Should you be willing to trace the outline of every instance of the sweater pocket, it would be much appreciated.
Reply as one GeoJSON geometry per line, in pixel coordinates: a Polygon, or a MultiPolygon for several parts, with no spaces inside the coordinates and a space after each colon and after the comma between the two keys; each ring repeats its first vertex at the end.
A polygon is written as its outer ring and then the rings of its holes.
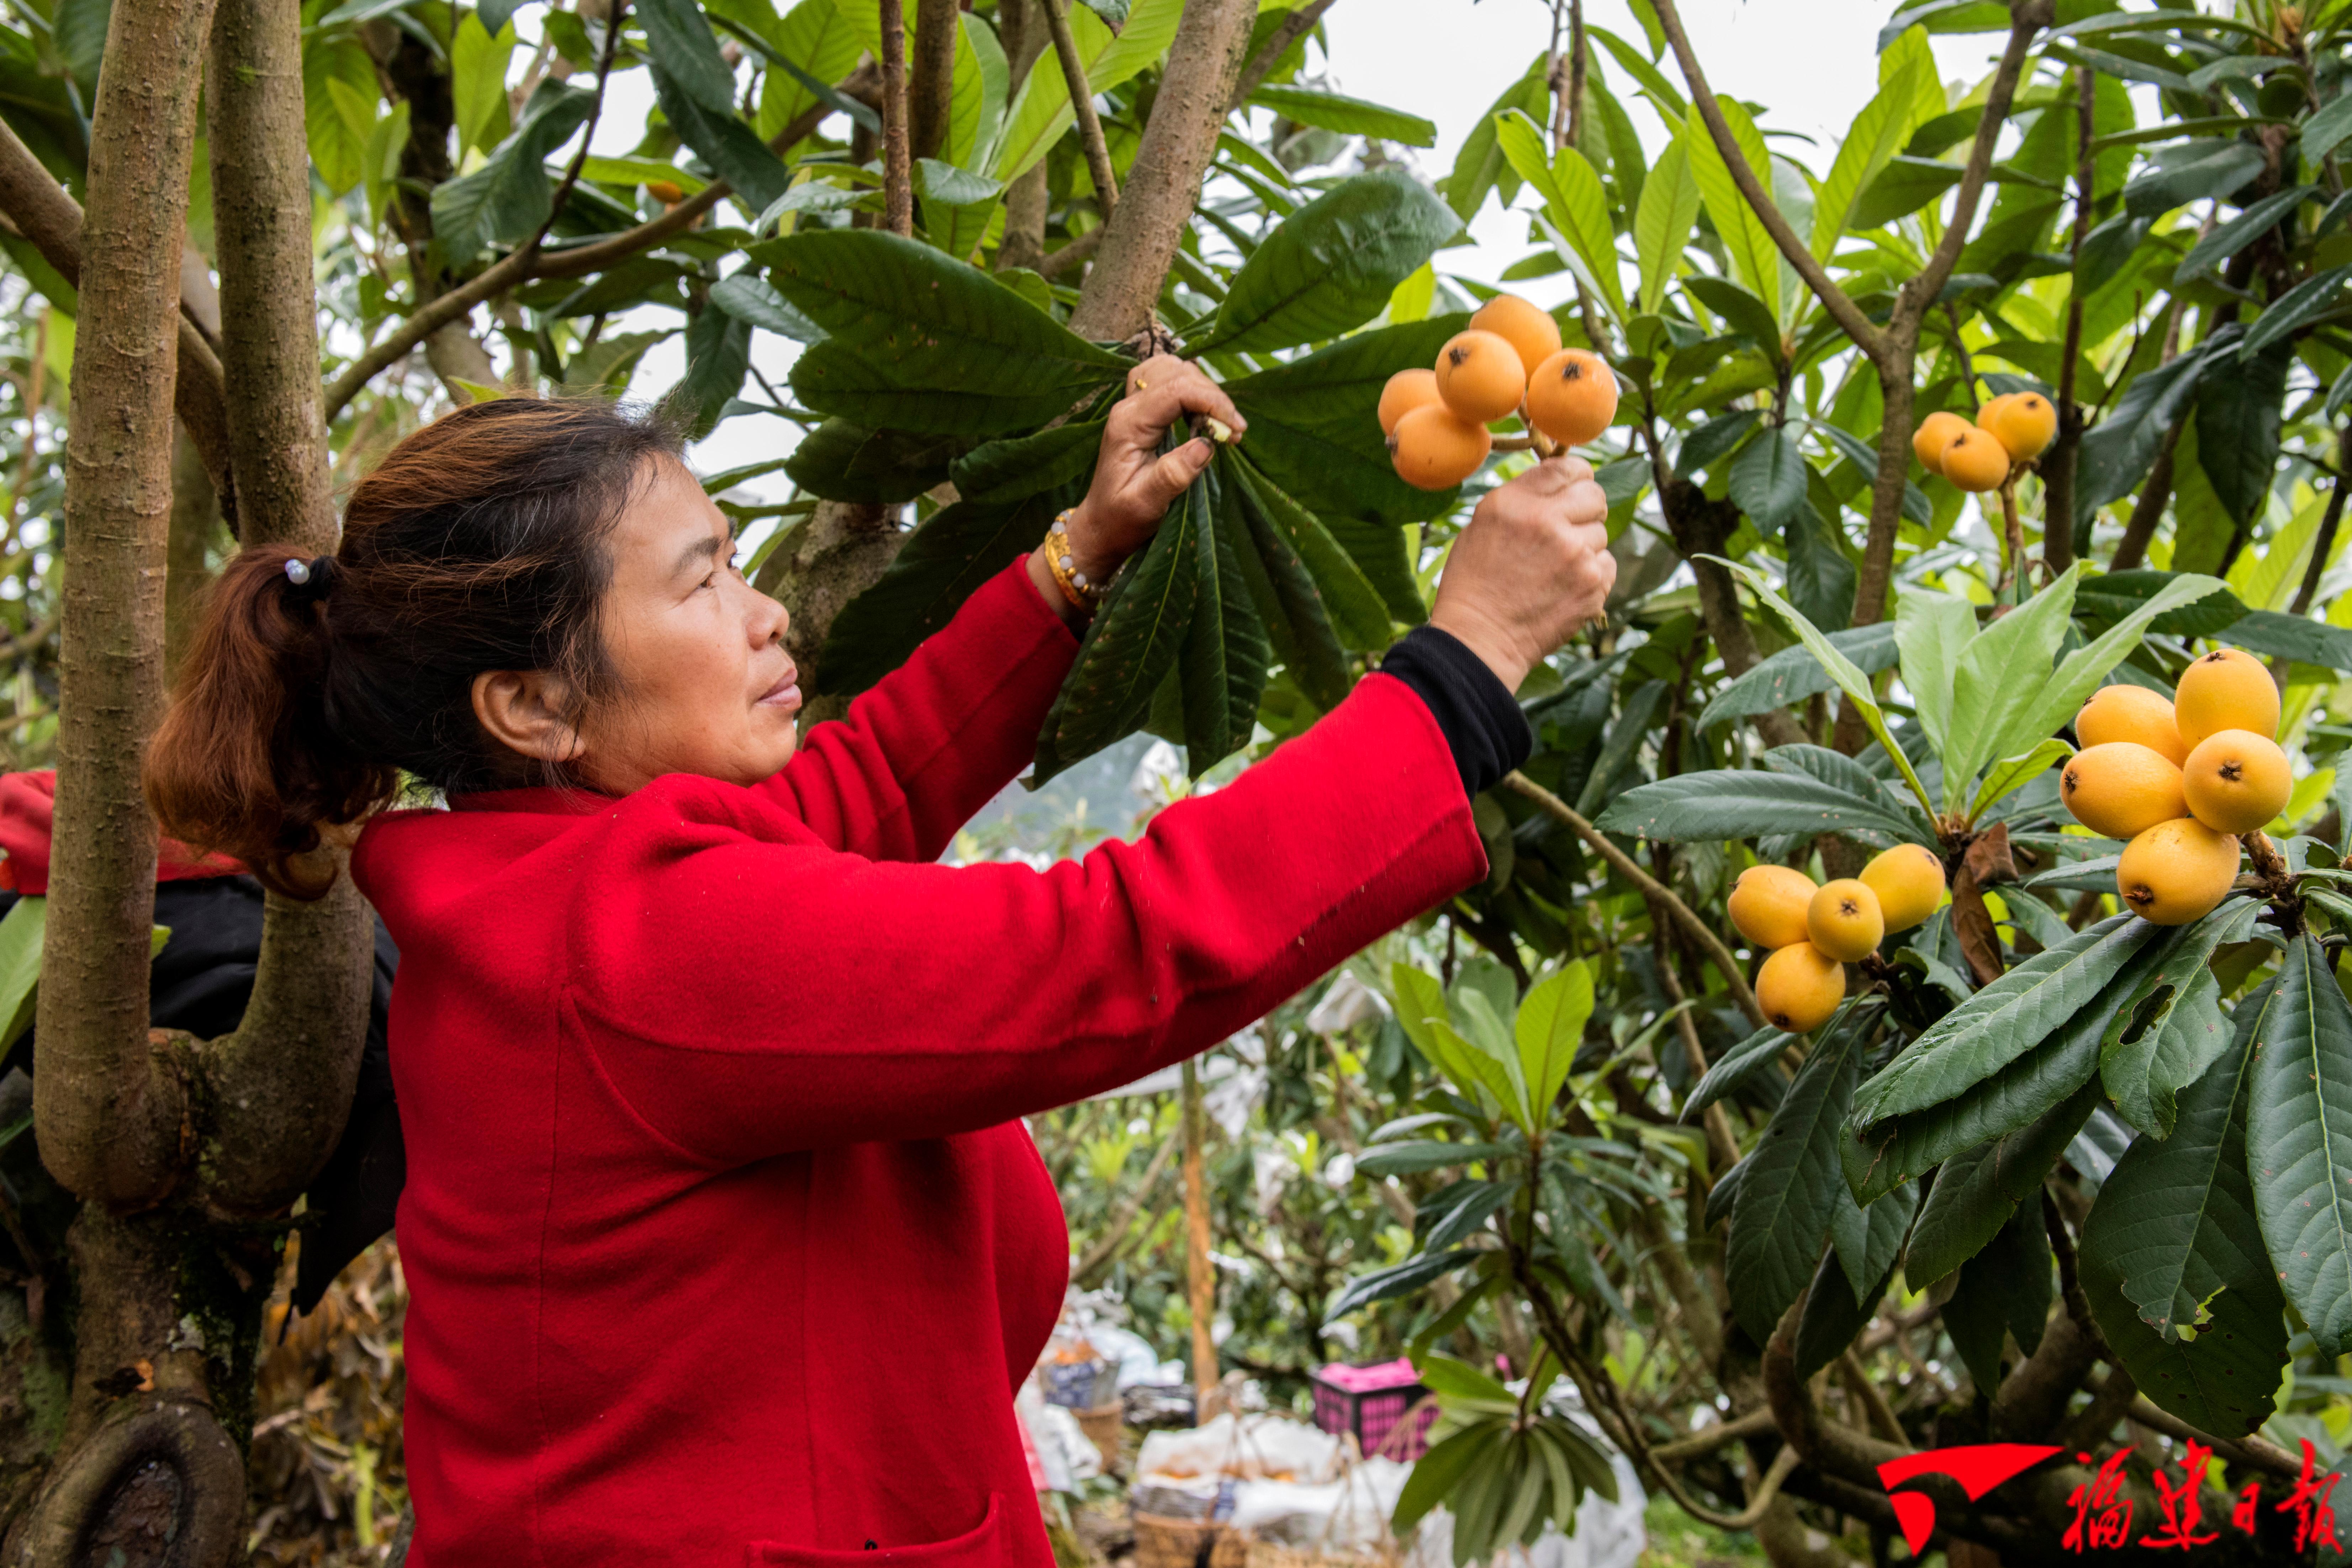
{"type": "Polygon", "coordinates": [[[770,1540],[747,1542],[743,1558],[745,1568],[768,1568],[772,1565],[788,1565],[792,1568],[1003,1568],[1010,1561],[1004,1533],[1001,1494],[991,1493],[983,1518],[973,1529],[946,1541],[907,1546],[874,1546],[860,1550],[824,1550],[770,1540]]]}

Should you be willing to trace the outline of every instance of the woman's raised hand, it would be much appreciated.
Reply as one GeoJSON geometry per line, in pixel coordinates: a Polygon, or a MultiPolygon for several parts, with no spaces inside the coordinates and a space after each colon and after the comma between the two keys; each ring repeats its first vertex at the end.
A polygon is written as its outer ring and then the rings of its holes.
{"type": "Polygon", "coordinates": [[[1588,463],[1570,455],[1549,458],[1486,494],[1451,549],[1430,620],[1476,653],[1507,685],[1516,690],[1534,664],[1560,646],[1580,625],[1600,615],[1616,576],[1616,564],[1607,547],[1607,501],[1588,463]]]}
{"type": "Polygon", "coordinates": [[[1213,446],[1206,438],[1194,438],[1163,455],[1158,449],[1166,430],[1180,418],[1195,413],[1217,420],[1239,434],[1247,425],[1223,391],[1194,364],[1161,354],[1146,361],[1128,373],[1126,395],[1113,407],[1108,421],[1091,487],[1066,524],[1076,564],[1093,581],[1106,580],[1119,562],[1150,538],[1175,501],[1212,461],[1213,446]]]}

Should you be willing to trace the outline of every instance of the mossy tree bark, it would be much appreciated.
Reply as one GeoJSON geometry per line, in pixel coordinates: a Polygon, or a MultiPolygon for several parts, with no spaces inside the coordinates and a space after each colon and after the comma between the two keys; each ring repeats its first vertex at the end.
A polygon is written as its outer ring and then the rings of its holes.
{"type": "Polygon", "coordinates": [[[238,328],[223,344],[228,454],[247,538],[328,552],[336,539],[320,396],[297,0],[124,0],[115,11],[93,126],[68,467],[60,778],[34,1101],[41,1158],[80,1204],[61,1265],[71,1283],[73,1372],[56,1431],[56,1456],[28,1508],[11,1511],[7,1560],[43,1564],[98,1560],[205,1565],[233,1561],[242,1540],[255,1354],[290,1206],[330,1155],[350,1107],[367,1020],[371,918],[347,878],[315,905],[269,898],[256,988],[239,1030],[213,1042],[148,1029],[148,962],[156,846],[137,779],[140,758],[162,704],[166,560],[200,561],[210,518],[199,476],[184,474],[175,507],[171,409],[182,282],[180,252],[200,76],[210,37],[209,137],[224,312],[238,328]]]}

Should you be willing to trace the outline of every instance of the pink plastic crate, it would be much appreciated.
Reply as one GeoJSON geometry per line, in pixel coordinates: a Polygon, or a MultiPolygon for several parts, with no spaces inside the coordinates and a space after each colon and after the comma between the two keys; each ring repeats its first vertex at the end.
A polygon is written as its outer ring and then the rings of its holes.
{"type": "Polygon", "coordinates": [[[1331,1434],[1354,1433],[1363,1453],[1402,1460],[1416,1460],[1427,1450],[1427,1432],[1438,1415],[1436,1403],[1419,1381],[1409,1359],[1366,1366],[1332,1364],[1311,1374],[1317,1427],[1331,1434]]]}

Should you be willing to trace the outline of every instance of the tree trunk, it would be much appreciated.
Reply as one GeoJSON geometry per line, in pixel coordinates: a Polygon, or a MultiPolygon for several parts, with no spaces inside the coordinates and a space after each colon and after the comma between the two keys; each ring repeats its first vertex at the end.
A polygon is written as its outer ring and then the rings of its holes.
{"type": "MultiPolygon", "coordinates": [[[[1005,194],[1005,225],[997,257],[998,270],[1017,267],[1037,270],[1045,257],[1044,238],[1050,204],[1048,160],[1040,159],[1011,184],[1005,194]]],[[[1038,7],[1042,0],[1002,0],[999,11],[1000,29],[1010,68],[1010,93],[1016,93],[1048,42],[1048,30],[1038,7]]]]}
{"type": "Polygon", "coordinates": [[[222,314],[238,326],[222,345],[233,470],[244,509],[243,538],[248,543],[291,542],[320,553],[332,549],[337,531],[329,488],[326,439],[320,413],[310,193],[302,89],[299,5],[295,0],[222,0],[212,39],[207,118],[222,314]]]}
{"type": "Polygon", "coordinates": [[[163,591],[172,493],[172,401],[178,336],[181,254],[202,55],[213,8],[209,0],[122,0],[109,23],[108,62],[93,113],[66,494],[58,785],[47,933],[38,1006],[41,1061],[36,1087],[37,1134],[46,1163],[81,1198],[127,1210],[160,1202],[179,1176],[186,1097],[178,1068],[149,1042],[147,983],[157,838],[139,786],[140,756],[161,708],[163,591]]]}
{"type": "Polygon", "coordinates": [[[210,0],[121,0],[112,12],[92,121],[68,463],[58,787],[38,1019],[40,1061],[32,1096],[41,1159],[83,1203],[70,1236],[75,1368],[63,1405],[58,1456],[37,1502],[12,1521],[7,1560],[38,1565],[92,1560],[225,1564],[242,1545],[243,1456],[229,1430],[249,1430],[250,1375],[221,1381],[253,1356],[258,1292],[268,1290],[269,1249],[256,1239],[192,1247],[185,1217],[158,1207],[180,1182],[193,1147],[187,1051],[148,1030],[148,985],[156,840],[138,779],[142,747],[161,707],[167,544],[173,510],[173,400],[181,333],[182,244],[210,0]]]}
{"type": "Polygon", "coordinates": [[[919,0],[909,64],[911,78],[909,102],[911,152],[914,158],[937,158],[945,145],[952,92],[953,68],[960,29],[958,0],[919,0]]]}
{"type": "MultiPolygon", "coordinates": [[[[224,345],[233,462],[251,542],[284,541],[310,553],[331,553],[338,541],[320,404],[307,152],[301,85],[299,0],[219,0],[208,103],[215,225],[224,308],[239,329],[224,345]]],[[[314,904],[269,895],[254,992],[235,1034],[196,1048],[213,1115],[200,1132],[197,1201],[214,1213],[273,1217],[290,1204],[330,1155],[350,1109],[367,1020],[373,957],[373,917],[345,876],[314,904]]]]}
{"type": "Polygon", "coordinates": [[[210,580],[209,551],[223,534],[217,494],[199,452],[183,426],[175,432],[173,452],[173,507],[169,526],[165,597],[165,653],[167,679],[176,670],[193,630],[202,590],[210,580]]]}
{"type": "Polygon", "coordinates": [[[1124,340],[1151,325],[1161,286],[1192,213],[1236,84],[1256,14],[1255,0],[1187,0],[1148,125],[1069,324],[1078,335],[1104,341],[1124,340]]]}

